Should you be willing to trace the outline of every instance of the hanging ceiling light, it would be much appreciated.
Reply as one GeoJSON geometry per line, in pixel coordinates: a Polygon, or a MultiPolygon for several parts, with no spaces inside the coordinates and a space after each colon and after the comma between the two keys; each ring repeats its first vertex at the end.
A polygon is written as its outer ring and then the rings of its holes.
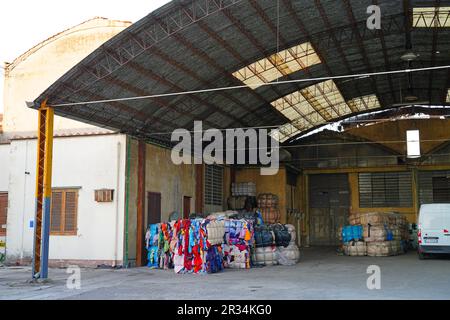
{"type": "Polygon", "coordinates": [[[416,60],[418,57],[418,55],[412,51],[407,51],[409,52],[404,53],[401,57],[402,60],[408,62],[416,60]]]}

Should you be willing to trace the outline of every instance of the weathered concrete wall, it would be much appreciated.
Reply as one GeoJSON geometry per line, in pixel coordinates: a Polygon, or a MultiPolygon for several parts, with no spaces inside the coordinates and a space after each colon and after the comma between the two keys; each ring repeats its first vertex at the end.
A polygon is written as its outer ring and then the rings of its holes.
{"type": "MultiPolygon", "coordinates": [[[[450,140],[450,119],[416,119],[414,120],[401,120],[385,122],[368,126],[365,126],[348,130],[347,132],[353,135],[358,136],[373,141],[380,141],[385,142],[390,141],[406,141],[406,130],[420,130],[421,146],[422,153],[425,154],[445,142],[443,140],[450,140]]],[[[406,154],[406,142],[402,142],[400,143],[384,143],[385,146],[401,154],[406,154]]]]}
{"type": "MultiPolygon", "coordinates": [[[[18,58],[5,69],[4,95],[4,114],[3,129],[6,134],[23,135],[36,132],[37,127],[37,112],[26,107],[24,101],[32,101],[41,93],[71,68],[106,41],[131,24],[127,22],[115,21],[102,18],[95,18],[58,34],[41,43],[18,58]]],[[[56,131],[61,130],[87,128],[91,129],[95,128],[83,123],[56,116],[54,127],[56,131]]]]}
{"type": "MultiPolygon", "coordinates": [[[[183,209],[183,196],[191,197],[191,202],[190,207],[192,212],[194,212],[195,204],[195,169],[194,165],[176,165],[172,163],[171,156],[171,150],[148,144],[146,151],[146,192],[154,192],[161,193],[161,207],[162,221],[167,221],[170,215],[174,210],[182,215],[183,209]]],[[[148,203],[146,203],[146,213],[148,203]]]]}
{"type": "Polygon", "coordinates": [[[276,194],[279,198],[279,207],[281,214],[281,222],[285,223],[287,218],[286,205],[287,192],[286,189],[286,172],[285,168],[281,168],[276,175],[270,176],[265,176],[260,174],[260,168],[245,168],[236,170],[236,183],[247,182],[254,182],[256,185],[256,190],[257,194],[264,193],[271,193],[276,194]]]}
{"type": "MultiPolygon", "coordinates": [[[[76,260],[80,263],[84,261],[88,264],[93,261],[112,264],[117,260],[118,265],[122,263],[123,251],[124,223],[125,152],[126,140],[125,135],[105,135],[101,136],[57,138],[54,140],[53,173],[52,184],[53,188],[60,188],[69,187],[78,188],[77,234],[73,236],[50,236],[50,260],[76,260]],[[94,199],[94,189],[114,189],[114,201],[109,203],[97,203],[94,199]]],[[[33,244],[33,230],[30,226],[30,221],[34,220],[35,206],[36,139],[12,140],[9,162],[16,164],[10,167],[9,192],[9,205],[7,227],[7,261],[12,262],[19,260],[25,261],[31,259],[33,244]]]]}

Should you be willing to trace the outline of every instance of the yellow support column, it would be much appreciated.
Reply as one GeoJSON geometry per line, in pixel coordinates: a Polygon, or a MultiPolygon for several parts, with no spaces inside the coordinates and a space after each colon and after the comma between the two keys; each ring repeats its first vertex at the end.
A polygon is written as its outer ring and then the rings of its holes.
{"type": "Polygon", "coordinates": [[[38,123],[37,146],[36,189],[36,210],[34,226],[34,244],[32,270],[32,274],[33,278],[42,278],[44,279],[48,277],[48,259],[49,245],[50,223],[51,189],[52,170],[53,130],[54,110],[46,104],[45,100],[39,108],[38,123]]]}

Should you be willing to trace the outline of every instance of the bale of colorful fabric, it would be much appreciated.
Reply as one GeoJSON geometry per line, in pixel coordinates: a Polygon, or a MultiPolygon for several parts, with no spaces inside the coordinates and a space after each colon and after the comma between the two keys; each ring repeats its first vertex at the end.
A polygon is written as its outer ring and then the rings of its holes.
{"type": "Polygon", "coordinates": [[[254,227],[252,221],[241,219],[241,220],[225,219],[225,234],[224,255],[225,265],[230,268],[247,269],[251,268],[250,257],[251,247],[254,242],[254,227]]]}

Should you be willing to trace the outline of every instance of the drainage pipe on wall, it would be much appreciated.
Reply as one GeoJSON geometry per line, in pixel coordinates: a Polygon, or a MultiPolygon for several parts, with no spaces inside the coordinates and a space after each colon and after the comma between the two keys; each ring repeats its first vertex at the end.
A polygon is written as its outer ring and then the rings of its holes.
{"type": "Polygon", "coordinates": [[[116,176],[116,194],[115,198],[116,206],[116,217],[115,236],[115,240],[114,261],[114,266],[117,266],[118,259],[119,235],[119,225],[120,221],[119,212],[119,204],[120,176],[120,168],[121,156],[120,158],[121,152],[121,145],[120,141],[118,142],[117,143],[117,166],[116,171],[117,169],[116,176]]]}

